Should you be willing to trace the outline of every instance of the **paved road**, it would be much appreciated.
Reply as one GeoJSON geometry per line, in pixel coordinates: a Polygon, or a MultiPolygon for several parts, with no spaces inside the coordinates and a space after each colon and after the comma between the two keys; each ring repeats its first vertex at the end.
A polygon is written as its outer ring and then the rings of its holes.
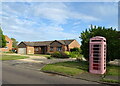
{"type": "Polygon", "coordinates": [[[29,69],[23,67],[10,65],[3,62],[2,67],[2,73],[3,77],[2,78],[3,84],[97,84],[99,83],[87,81],[78,79],[75,79],[67,77],[57,75],[45,73],[41,72],[37,70],[33,70],[29,69]]]}

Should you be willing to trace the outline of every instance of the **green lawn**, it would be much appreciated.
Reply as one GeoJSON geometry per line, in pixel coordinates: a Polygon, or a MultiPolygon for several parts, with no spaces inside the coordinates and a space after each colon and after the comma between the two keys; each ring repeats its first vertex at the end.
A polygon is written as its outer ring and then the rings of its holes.
{"type": "Polygon", "coordinates": [[[100,81],[106,82],[115,83],[119,83],[119,80],[115,80],[109,79],[103,79],[100,81]]]}
{"type": "Polygon", "coordinates": [[[119,74],[120,70],[120,67],[118,66],[111,65],[107,65],[107,70],[106,75],[114,75],[112,76],[117,75],[118,76],[119,75],[120,77],[120,72],[119,74]]]}
{"type": "Polygon", "coordinates": [[[51,72],[60,73],[66,75],[72,75],[72,76],[80,74],[84,72],[87,72],[88,68],[88,63],[86,62],[77,62],[73,61],[70,61],[66,62],[62,62],[53,64],[49,64],[42,68],[41,70],[44,71],[51,72]]]}
{"type": "Polygon", "coordinates": [[[66,75],[73,75],[71,76],[79,74],[84,72],[85,71],[75,68],[67,67],[63,66],[59,66],[50,65],[46,66],[41,70],[51,72],[60,73],[66,75]]]}
{"type": "MultiPolygon", "coordinates": [[[[77,62],[75,61],[68,61],[66,62],[61,62],[53,64],[49,64],[44,67],[41,69],[43,71],[54,72],[70,75],[75,75],[79,74],[83,72],[88,72],[88,66],[89,66],[88,62],[84,61],[77,62]]],[[[117,71],[120,71],[120,67],[119,66],[107,65],[107,71],[105,75],[111,75],[116,76],[120,75],[120,73],[117,71]]]]}
{"type": "Polygon", "coordinates": [[[9,54],[15,54],[15,53],[11,51],[6,51],[8,52],[4,52],[2,53],[9,54]]]}
{"type": "Polygon", "coordinates": [[[0,58],[0,60],[4,60],[2,61],[7,60],[14,60],[21,59],[30,58],[26,56],[24,56],[12,55],[2,55],[0,58]]]}

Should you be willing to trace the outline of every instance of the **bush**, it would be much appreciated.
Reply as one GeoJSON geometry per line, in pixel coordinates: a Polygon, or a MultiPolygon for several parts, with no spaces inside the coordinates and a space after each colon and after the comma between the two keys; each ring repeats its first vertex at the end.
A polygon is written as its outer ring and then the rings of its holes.
{"type": "Polygon", "coordinates": [[[62,58],[67,58],[71,57],[72,58],[76,58],[81,57],[81,56],[80,52],[76,51],[72,52],[67,51],[63,52],[55,52],[51,54],[51,57],[62,58]]]}
{"type": "Polygon", "coordinates": [[[55,52],[51,54],[51,57],[60,58],[69,58],[69,55],[65,54],[67,53],[61,52],[55,52]]]}
{"type": "Polygon", "coordinates": [[[60,55],[61,57],[60,52],[55,52],[51,54],[51,57],[60,57],[60,55]]]}
{"type": "Polygon", "coordinates": [[[68,51],[63,52],[68,55],[70,55],[70,52],[68,51]]]}
{"type": "Polygon", "coordinates": [[[79,48],[73,48],[69,50],[72,52],[77,52],[81,53],[81,49],[79,48]]]}
{"type": "Polygon", "coordinates": [[[70,52],[70,57],[75,58],[79,57],[81,54],[78,52],[77,52],[73,51],[75,52],[70,52]]]}

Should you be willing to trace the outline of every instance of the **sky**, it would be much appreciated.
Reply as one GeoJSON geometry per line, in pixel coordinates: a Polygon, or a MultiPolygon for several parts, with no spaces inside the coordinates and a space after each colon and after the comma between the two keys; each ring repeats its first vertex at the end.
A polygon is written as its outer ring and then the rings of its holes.
{"type": "Polygon", "coordinates": [[[6,36],[7,34],[10,38],[14,38],[18,40],[17,41],[21,42],[22,41],[39,41],[56,40],[75,39],[80,43],[80,33],[84,31],[85,31],[85,29],[90,27],[91,23],[93,25],[100,26],[104,26],[107,28],[112,27],[117,29],[118,31],[118,3],[116,2],[2,2],[0,5],[2,9],[0,11],[0,16],[1,26],[3,31],[6,36]]]}

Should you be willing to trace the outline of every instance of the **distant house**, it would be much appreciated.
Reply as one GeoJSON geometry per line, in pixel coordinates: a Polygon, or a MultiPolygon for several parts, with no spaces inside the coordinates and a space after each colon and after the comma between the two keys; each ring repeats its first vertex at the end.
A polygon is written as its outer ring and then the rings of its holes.
{"type": "Polygon", "coordinates": [[[4,48],[0,48],[0,50],[4,52],[8,52],[8,51],[12,50],[12,40],[6,35],[5,34],[6,46],[4,48]]]}
{"type": "Polygon", "coordinates": [[[74,39],[72,40],[61,40],[47,41],[32,42],[22,42],[18,44],[18,53],[21,54],[41,54],[52,53],[58,51],[70,51],[71,48],[76,48],[74,47],[80,48],[80,44],[75,40],[74,39]]]}

